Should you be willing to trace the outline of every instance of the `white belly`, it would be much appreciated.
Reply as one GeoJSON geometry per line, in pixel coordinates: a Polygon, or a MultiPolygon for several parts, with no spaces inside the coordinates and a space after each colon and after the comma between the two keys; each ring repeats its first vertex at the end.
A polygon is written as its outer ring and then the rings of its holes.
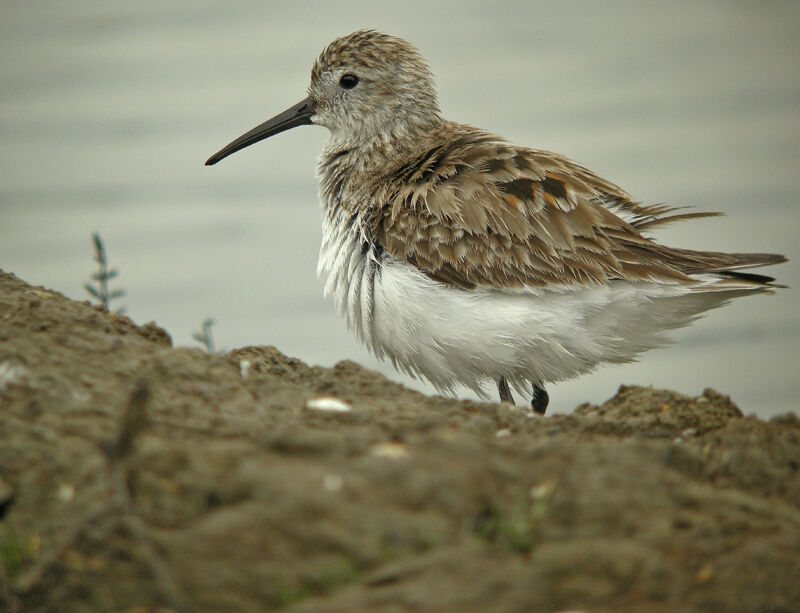
{"type": "Polygon", "coordinates": [[[624,362],[633,360],[640,352],[669,342],[663,332],[689,324],[705,310],[722,305],[730,296],[718,292],[698,293],[677,285],[619,281],[590,287],[530,288],[523,291],[500,291],[484,288],[467,290],[450,287],[434,281],[412,265],[368,247],[365,237],[350,224],[334,223],[324,228],[318,273],[326,277],[325,293],[333,295],[338,311],[359,339],[380,359],[388,357],[395,366],[412,375],[427,378],[441,391],[450,392],[461,384],[485,396],[501,376],[520,391],[530,394],[530,382],[542,384],[566,379],[588,372],[602,362],[624,362]]]}

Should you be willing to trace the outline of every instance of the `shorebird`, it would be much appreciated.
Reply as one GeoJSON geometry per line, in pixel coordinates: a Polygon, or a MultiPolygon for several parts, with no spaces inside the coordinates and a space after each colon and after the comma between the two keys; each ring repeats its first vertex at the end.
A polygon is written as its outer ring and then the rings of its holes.
{"type": "Polygon", "coordinates": [[[486,397],[486,385],[497,385],[501,401],[513,402],[512,389],[530,395],[533,411],[544,414],[549,398],[544,385],[584,374],[603,363],[631,362],[642,352],[669,342],[665,332],[685,325],[735,297],[768,292],[777,286],[771,277],[741,271],[786,261],[780,254],[726,253],[670,248],[648,236],[652,230],[674,221],[717,215],[637,202],[621,188],[559,154],[515,145],[483,130],[446,120],[440,111],[432,74],[425,60],[408,41],[371,30],[361,30],[332,41],[314,63],[307,98],[234,140],[205,163],[211,166],[240,149],[294,127],[311,124],[327,127],[331,135],[318,160],[323,235],[317,268],[347,325],[375,356],[416,377],[425,377],[441,392],[451,392],[459,383],[486,397]]]}

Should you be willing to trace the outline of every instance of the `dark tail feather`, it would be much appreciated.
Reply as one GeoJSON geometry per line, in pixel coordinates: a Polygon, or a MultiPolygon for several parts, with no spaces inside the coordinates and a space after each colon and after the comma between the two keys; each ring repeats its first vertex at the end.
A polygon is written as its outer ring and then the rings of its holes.
{"type": "Polygon", "coordinates": [[[788,287],[784,285],[775,284],[775,278],[769,276],[756,274],[731,271],[723,271],[718,274],[726,277],[763,285],[768,285],[772,287],[783,288],[788,287]]]}
{"type": "Polygon", "coordinates": [[[775,283],[775,278],[770,276],[739,271],[742,269],[766,266],[782,263],[788,261],[785,256],[778,254],[735,254],[721,254],[726,256],[726,260],[708,268],[707,272],[717,274],[722,277],[770,288],[786,288],[787,286],[775,283]]]}
{"type": "MultiPolygon", "coordinates": [[[[761,286],[778,288],[787,286],[775,284],[775,278],[766,275],[738,272],[743,269],[775,265],[788,261],[785,256],[778,254],[756,253],[729,253],[691,250],[675,248],[667,248],[651,244],[646,251],[658,251],[671,266],[685,275],[708,274],[715,274],[721,277],[761,286]]],[[[688,207],[673,207],[663,204],[640,206],[637,212],[639,218],[629,223],[638,231],[650,230],[658,226],[683,220],[719,216],[724,214],[716,212],[684,212],[688,207]]],[[[634,250],[641,249],[641,245],[628,245],[628,249],[634,250]]]]}
{"type": "Polygon", "coordinates": [[[788,261],[785,256],[778,254],[752,253],[731,253],[696,251],[680,249],[673,249],[671,252],[674,265],[683,273],[691,276],[708,274],[717,275],[722,279],[737,281],[754,286],[759,286],[773,288],[780,288],[787,287],[774,283],[776,279],[770,276],[740,271],[746,269],[774,265],[788,261]]]}

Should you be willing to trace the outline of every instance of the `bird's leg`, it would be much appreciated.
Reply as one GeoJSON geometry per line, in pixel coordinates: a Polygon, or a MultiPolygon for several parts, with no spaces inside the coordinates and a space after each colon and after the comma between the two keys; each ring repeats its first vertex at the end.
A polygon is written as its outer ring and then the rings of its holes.
{"type": "Polygon", "coordinates": [[[514,400],[512,395],[508,384],[504,376],[499,378],[498,383],[498,389],[500,396],[500,402],[509,402],[514,404],[514,400]]]}
{"type": "Polygon", "coordinates": [[[549,396],[544,387],[533,383],[533,397],[531,401],[531,404],[533,411],[540,415],[544,415],[549,403],[549,396]]]}

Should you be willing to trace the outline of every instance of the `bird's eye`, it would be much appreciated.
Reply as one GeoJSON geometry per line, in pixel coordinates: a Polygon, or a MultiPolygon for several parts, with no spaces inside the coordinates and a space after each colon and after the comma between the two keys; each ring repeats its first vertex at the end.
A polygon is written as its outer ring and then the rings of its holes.
{"type": "Polygon", "coordinates": [[[348,73],[342,76],[339,81],[339,85],[344,89],[350,90],[354,88],[358,84],[359,80],[357,76],[348,73]]]}

